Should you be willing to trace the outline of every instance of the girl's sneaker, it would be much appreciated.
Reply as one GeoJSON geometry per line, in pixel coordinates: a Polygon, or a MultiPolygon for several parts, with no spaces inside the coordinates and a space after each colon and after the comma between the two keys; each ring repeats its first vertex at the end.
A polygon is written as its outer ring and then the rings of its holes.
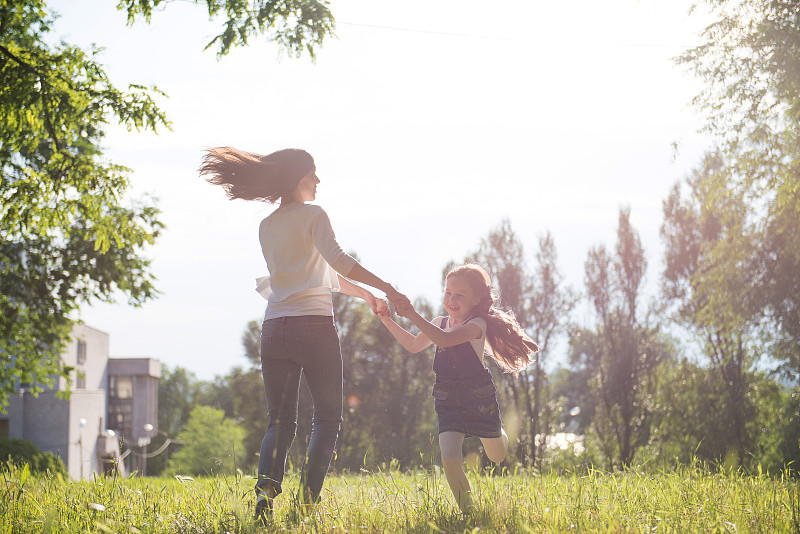
{"type": "Polygon", "coordinates": [[[266,486],[257,491],[257,499],[255,509],[255,520],[263,525],[266,525],[268,521],[272,516],[273,508],[273,499],[275,495],[274,489],[270,486],[266,486]]]}
{"type": "Polygon", "coordinates": [[[265,496],[259,496],[256,503],[255,512],[255,518],[256,522],[262,524],[260,525],[266,526],[267,522],[272,516],[272,499],[270,499],[265,496]]]}

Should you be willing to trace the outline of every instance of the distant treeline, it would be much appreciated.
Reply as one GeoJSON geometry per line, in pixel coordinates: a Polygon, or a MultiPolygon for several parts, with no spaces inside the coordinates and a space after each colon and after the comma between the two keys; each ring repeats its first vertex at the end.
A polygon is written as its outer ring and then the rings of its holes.
{"type": "MultiPolygon", "coordinates": [[[[699,261],[688,267],[685,255],[694,234],[680,236],[676,213],[674,196],[665,205],[664,233],[668,239],[662,295],[646,299],[641,290],[646,264],[642,245],[625,208],[620,211],[617,242],[612,250],[600,245],[589,251],[585,265],[585,286],[581,291],[566,286],[558,269],[555,243],[549,233],[540,237],[530,267],[522,245],[507,220],[491,231],[465,260],[477,261],[490,269],[504,306],[513,309],[520,323],[542,348],[529,369],[515,378],[490,364],[498,388],[503,418],[512,441],[505,467],[532,470],[614,469],[648,464],[660,467],[700,461],[712,467],[775,472],[800,465],[800,390],[797,383],[798,349],[787,353],[785,344],[772,343],[780,327],[762,313],[758,323],[741,327],[713,320],[694,295],[690,269],[699,269],[699,261]],[[550,370],[557,339],[565,340],[567,365],[550,370]],[[589,325],[576,323],[575,306],[581,306],[581,318],[592,317],[589,325]]],[[[392,465],[404,469],[438,463],[436,423],[431,394],[433,350],[414,355],[405,351],[361,301],[336,294],[333,301],[344,361],[344,420],[335,458],[335,469],[354,471],[392,465]]],[[[254,469],[267,420],[259,356],[260,321],[247,324],[242,341],[250,365],[208,382],[197,380],[186,368],[165,369],[159,385],[159,428],[172,437],[181,437],[192,408],[200,404],[215,407],[244,429],[243,451],[238,452],[237,466],[254,469]]],[[[302,384],[297,438],[289,459],[298,466],[310,433],[312,399],[302,384]]],[[[466,440],[466,457],[476,465],[488,465],[477,440],[466,440]]],[[[167,467],[169,451],[148,460],[148,474],[158,474],[167,467]]],[[[420,298],[414,304],[424,316],[433,317],[442,310],[420,298]]],[[[727,322],[737,320],[720,312],[727,322]]],[[[709,302],[721,297],[707,294],[709,302]]]]}

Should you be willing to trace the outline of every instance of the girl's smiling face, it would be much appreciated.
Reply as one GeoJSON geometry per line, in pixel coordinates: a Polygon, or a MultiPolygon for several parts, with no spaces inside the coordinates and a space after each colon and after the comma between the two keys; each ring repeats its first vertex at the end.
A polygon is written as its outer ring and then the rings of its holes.
{"type": "Polygon", "coordinates": [[[450,324],[455,325],[459,324],[471,317],[473,307],[478,304],[480,298],[464,277],[456,275],[447,277],[443,302],[445,309],[450,317],[450,324]]]}

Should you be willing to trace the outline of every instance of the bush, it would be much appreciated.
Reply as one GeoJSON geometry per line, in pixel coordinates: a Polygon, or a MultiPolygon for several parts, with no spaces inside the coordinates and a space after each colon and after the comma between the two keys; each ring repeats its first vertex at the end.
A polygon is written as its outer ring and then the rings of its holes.
{"type": "Polygon", "coordinates": [[[232,474],[242,464],[245,430],[233,421],[224,417],[224,411],[201,405],[194,408],[191,412],[187,423],[179,437],[185,444],[170,458],[167,471],[172,474],[187,475],[209,475],[232,474]]]}
{"type": "Polygon", "coordinates": [[[53,474],[58,473],[66,477],[67,473],[64,463],[59,456],[52,453],[40,451],[32,442],[22,439],[0,439],[0,468],[5,468],[8,463],[12,463],[22,465],[28,463],[31,473],[44,473],[49,472],[53,474]]]}

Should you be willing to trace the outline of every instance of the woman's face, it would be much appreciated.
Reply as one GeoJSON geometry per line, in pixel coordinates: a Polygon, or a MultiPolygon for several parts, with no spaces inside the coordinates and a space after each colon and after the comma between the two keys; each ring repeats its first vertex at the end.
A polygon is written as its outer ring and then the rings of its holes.
{"type": "Polygon", "coordinates": [[[473,307],[478,304],[480,298],[466,280],[463,276],[456,276],[447,277],[443,302],[446,310],[450,318],[451,325],[459,324],[468,319],[471,315],[473,307]]]}
{"type": "Polygon", "coordinates": [[[316,169],[314,166],[308,173],[301,178],[296,187],[293,195],[295,199],[301,202],[307,202],[315,200],[316,196],[316,185],[321,182],[316,175],[316,169]]]}

